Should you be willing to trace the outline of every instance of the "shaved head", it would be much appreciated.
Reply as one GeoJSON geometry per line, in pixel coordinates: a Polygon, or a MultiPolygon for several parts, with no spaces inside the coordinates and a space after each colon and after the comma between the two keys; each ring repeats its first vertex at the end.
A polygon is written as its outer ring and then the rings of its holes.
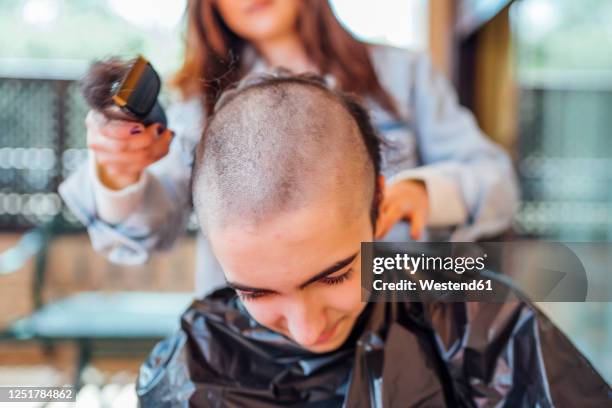
{"type": "Polygon", "coordinates": [[[320,203],[334,202],[341,214],[351,217],[370,210],[373,223],[377,206],[377,178],[380,168],[379,143],[364,109],[351,97],[328,89],[319,79],[302,76],[276,77],[266,76],[248,80],[222,96],[213,115],[209,119],[201,141],[197,149],[192,181],[195,206],[201,225],[205,230],[233,225],[254,226],[281,213],[320,203]]]}

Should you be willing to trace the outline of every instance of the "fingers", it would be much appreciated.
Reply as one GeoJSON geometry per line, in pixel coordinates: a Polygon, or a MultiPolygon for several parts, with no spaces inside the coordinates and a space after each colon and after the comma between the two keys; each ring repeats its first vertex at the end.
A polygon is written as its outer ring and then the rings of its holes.
{"type": "Polygon", "coordinates": [[[411,209],[407,213],[396,207],[388,207],[386,211],[381,212],[377,221],[376,230],[376,239],[384,238],[395,225],[404,219],[410,223],[410,236],[412,240],[418,240],[421,238],[427,222],[427,212],[422,209],[411,209]]]}
{"type": "Polygon", "coordinates": [[[381,212],[377,220],[375,231],[375,239],[381,239],[385,237],[387,232],[387,225],[385,221],[384,217],[381,212]]]}
{"type": "Polygon", "coordinates": [[[411,239],[415,240],[419,240],[421,237],[425,228],[427,220],[427,215],[426,217],[427,212],[424,210],[418,210],[412,212],[410,216],[411,231],[410,232],[411,239]]]}
{"type": "Polygon", "coordinates": [[[143,124],[137,122],[133,122],[114,120],[106,122],[103,126],[98,127],[98,130],[101,135],[107,138],[123,141],[128,141],[135,136],[145,134],[149,134],[149,136],[154,136],[154,132],[150,131],[149,128],[145,128],[143,124]]]}
{"type": "Polygon", "coordinates": [[[401,220],[406,220],[410,222],[410,236],[413,240],[417,240],[421,238],[426,227],[428,218],[429,204],[429,199],[425,184],[419,180],[404,180],[385,188],[385,195],[380,207],[380,213],[376,228],[376,238],[379,239],[387,235],[390,230],[401,220]]]}
{"type": "Polygon", "coordinates": [[[162,158],[168,153],[170,145],[174,136],[174,132],[165,128],[156,140],[155,140],[151,146],[152,151],[156,161],[162,158]]]}
{"type": "Polygon", "coordinates": [[[126,132],[131,122],[111,121],[100,127],[99,119],[93,114],[89,114],[86,120],[88,128],[87,143],[93,153],[100,172],[103,176],[104,184],[113,188],[120,189],[137,181],[144,170],[149,166],[164,157],[168,152],[174,133],[158,124],[151,125],[146,128],[140,124],[134,127],[135,131],[128,137],[106,137],[112,131],[126,132]]]}
{"type": "Polygon", "coordinates": [[[139,150],[154,149],[157,151],[164,151],[155,144],[168,145],[173,132],[166,129],[161,124],[154,124],[145,128],[142,124],[134,122],[129,122],[113,120],[102,123],[100,117],[102,115],[91,110],[86,118],[87,134],[87,143],[88,147],[97,152],[103,152],[116,154],[120,155],[126,153],[134,153],[139,150]]]}
{"type": "Polygon", "coordinates": [[[381,212],[377,221],[376,232],[376,238],[379,239],[385,237],[392,228],[400,221],[405,217],[405,213],[401,207],[390,203],[385,204],[383,203],[381,212]]]}
{"type": "Polygon", "coordinates": [[[88,130],[95,132],[107,138],[122,140],[128,139],[134,135],[145,132],[145,128],[143,124],[134,121],[109,119],[101,113],[90,109],[86,117],[85,123],[88,130]]]}
{"type": "Polygon", "coordinates": [[[166,129],[159,138],[138,140],[129,146],[129,149],[118,149],[110,148],[112,143],[103,142],[104,144],[99,141],[91,143],[89,146],[95,151],[96,160],[99,164],[107,166],[115,166],[118,168],[125,166],[139,167],[144,168],[165,156],[168,152],[172,137],[172,132],[166,129]]]}
{"type": "Polygon", "coordinates": [[[158,123],[146,127],[141,123],[125,120],[121,120],[121,116],[116,116],[120,119],[109,119],[101,113],[93,110],[87,113],[85,121],[87,129],[87,144],[93,153],[100,177],[103,184],[113,189],[121,189],[138,181],[144,169],[164,157],[168,152],[174,133],[158,123]]]}
{"type": "Polygon", "coordinates": [[[98,163],[105,165],[148,165],[154,159],[152,149],[137,149],[139,150],[125,151],[118,154],[113,152],[109,152],[101,150],[97,150],[95,155],[98,163]]]}
{"type": "MultiPolygon", "coordinates": [[[[135,136],[147,134],[150,137],[160,137],[165,130],[164,126],[158,123],[155,123],[146,127],[142,123],[128,120],[107,119],[102,113],[90,109],[86,117],[85,123],[88,130],[99,134],[106,138],[133,143],[134,143],[135,136]]],[[[135,139],[142,141],[143,137],[135,139]]]]}
{"type": "Polygon", "coordinates": [[[168,134],[172,135],[172,131],[162,129],[162,133],[159,137],[159,126],[151,129],[148,129],[142,133],[136,134],[127,139],[107,138],[95,132],[88,132],[88,147],[97,151],[103,151],[111,153],[118,153],[150,148],[161,139],[168,139],[168,134]]]}

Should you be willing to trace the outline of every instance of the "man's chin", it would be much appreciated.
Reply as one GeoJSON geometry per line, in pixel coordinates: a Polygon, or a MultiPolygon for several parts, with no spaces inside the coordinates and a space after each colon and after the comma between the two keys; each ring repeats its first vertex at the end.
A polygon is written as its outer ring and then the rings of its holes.
{"type": "Polygon", "coordinates": [[[343,343],[343,341],[333,341],[335,342],[331,342],[320,345],[312,345],[314,346],[304,347],[304,348],[313,353],[321,354],[324,353],[332,352],[338,349],[343,343]]]}

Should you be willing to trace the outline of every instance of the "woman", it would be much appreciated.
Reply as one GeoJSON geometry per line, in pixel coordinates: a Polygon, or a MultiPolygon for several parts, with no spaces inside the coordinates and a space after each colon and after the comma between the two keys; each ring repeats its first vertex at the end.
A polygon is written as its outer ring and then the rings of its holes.
{"type": "MultiPolygon", "coordinates": [[[[152,251],[169,247],[183,231],[191,213],[190,179],[194,148],[200,137],[204,122],[222,91],[245,75],[281,66],[296,73],[313,72],[325,76],[343,90],[358,94],[369,108],[375,124],[385,143],[383,154],[383,172],[388,181],[377,232],[380,237],[404,241],[409,233],[393,227],[401,220],[409,221],[411,239],[440,239],[471,240],[497,234],[509,226],[517,201],[516,184],[509,158],[482,134],[471,115],[458,105],[455,94],[445,79],[435,72],[426,56],[383,46],[370,46],[356,40],[339,24],[326,0],[190,0],[187,9],[188,22],[184,64],[172,82],[182,99],[169,110],[169,130],[155,124],[146,128],[141,124],[106,120],[94,111],[87,116],[88,144],[93,158],[61,186],[60,192],[71,209],[88,227],[94,248],[107,254],[111,261],[126,263],[143,263],[152,251]]],[[[199,242],[196,290],[201,292],[224,282],[204,239],[199,242]]]]}

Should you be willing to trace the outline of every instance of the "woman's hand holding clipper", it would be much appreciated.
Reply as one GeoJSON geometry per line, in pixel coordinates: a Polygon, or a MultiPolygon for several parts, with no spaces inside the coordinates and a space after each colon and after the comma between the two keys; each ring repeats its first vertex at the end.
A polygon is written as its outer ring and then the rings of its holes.
{"type": "Polygon", "coordinates": [[[87,129],[87,145],[94,155],[99,178],[103,185],[112,190],[119,190],[138,182],[142,173],[148,166],[164,157],[168,152],[174,132],[165,128],[160,124],[156,123],[146,127],[142,123],[122,120],[110,120],[97,111],[90,110],[85,121],[87,129]]]}

